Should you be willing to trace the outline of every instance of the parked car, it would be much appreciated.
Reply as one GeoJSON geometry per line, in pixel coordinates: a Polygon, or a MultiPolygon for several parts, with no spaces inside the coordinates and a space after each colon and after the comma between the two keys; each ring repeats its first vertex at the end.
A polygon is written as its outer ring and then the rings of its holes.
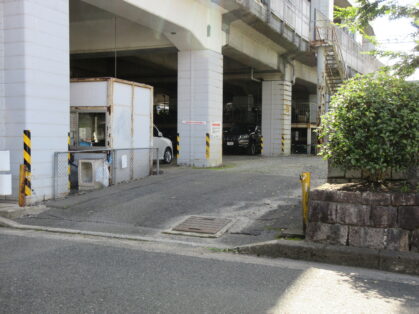
{"type": "MultiPolygon", "coordinates": [[[[153,128],[153,146],[154,148],[158,148],[159,160],[161,160],[165,163],[169,164],[172,162],[173,158],[173,148],[172,141],[169,139],[163,136],[162,132],[160,132],[158,128],[154,125],[153,128]]],[[[153,155],[155,160],[157,159],[156,156],[156,152],[154,152],[153,155]]]]}
{"type": "Polygon", "coordinates": [[[261,145],[262,139],[261,130],[260,126],[256,125],[248,124],[237,124],[223,130],[223,147],[224,151],[242,151],[246,152],[251,155],[257,154],[261,152],[261,145]]]}

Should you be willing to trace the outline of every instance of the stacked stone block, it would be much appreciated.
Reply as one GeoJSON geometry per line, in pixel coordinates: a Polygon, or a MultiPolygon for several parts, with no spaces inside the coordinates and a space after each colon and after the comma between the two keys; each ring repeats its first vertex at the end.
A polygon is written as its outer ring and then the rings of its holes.
{"type": "MultiPolygon", "coordinates": [[[[368,173],[366,171],[356,170],[345,170],[331,165],[329,161],[328,167],[328,171],[327,182],[335,184],[354,182],[353,183],[361,182],[365,181],[368,177],[368,173]]],[[[402,181],[411,179],[410,176],[414,176],[419,177],[419,166],[416,169],[416,174],[409,173],[406,171],[401,171],[403,170],[398,171],[394,169],[389,169],[384,175],[384,179],[390,181],[402,181]]]]}
{"type": "Polygon", "coordinates": [[[400,251],[412,251],[419,252],[419,194],[411,193],[354,192],[322,189],[315,189],[310,194],[309,222],[307,229],[306,239],[310,241],[349,246],[400,251]]]}

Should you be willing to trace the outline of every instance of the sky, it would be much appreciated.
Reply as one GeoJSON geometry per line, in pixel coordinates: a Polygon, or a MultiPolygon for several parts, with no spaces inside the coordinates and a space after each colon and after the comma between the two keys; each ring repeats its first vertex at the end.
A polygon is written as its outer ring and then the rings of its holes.
{"type": "MultiPolygon", "coordinates": [[[[407,35],[414,32],[414,27],[410,24],[410,20],[406,19],[390,20],[386,17],[381,17],[371,23],[374,29],[376,36],[377,41],[380,42],[382,51],[383,50],[402,51],[411,51],[415,45],[411,38],[407,35]]],[[[419,80],[419,70],[415,70],[417,71],[408,79],[411,80],[419,80]]],[[[416,0],[400,0],[399,3],[402,4],[415,4],[416,0]]],[[[386,64],[390,64],[388,60],[382,59],[381,61],[386,64]]]]}

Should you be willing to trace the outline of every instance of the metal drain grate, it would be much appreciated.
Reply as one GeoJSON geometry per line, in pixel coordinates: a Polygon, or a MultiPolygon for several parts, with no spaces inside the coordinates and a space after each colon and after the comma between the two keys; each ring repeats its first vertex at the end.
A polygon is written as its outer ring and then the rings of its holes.
{"type": "Polygon", "coordinates": [[[172,229],[173,231],[184,232],[198,233],[215,235],[219,232],[225,227],[233,220],[229,219],[226,219],[209,217],[191,216],[181,223],[172,229]]]}

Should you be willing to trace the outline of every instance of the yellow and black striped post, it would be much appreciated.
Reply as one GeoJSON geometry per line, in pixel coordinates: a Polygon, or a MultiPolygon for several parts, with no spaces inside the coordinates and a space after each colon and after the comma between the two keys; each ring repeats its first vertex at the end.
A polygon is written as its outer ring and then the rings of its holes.
{"type": "Polygon", "coordinates": [[[281,141],[281,147],[282,153],[284,153],[285,139],[283,135],[282,134],[281,141]]]}
{"type": "Polygon", "coordinates": [[[24,186],[25,185],[24,191],[26,196],[30,196],[32,194],[31,183],[31,177],[30,179],[31,173],[31,134],[30,130],[24,130],[23,134],[24,146],[23,156],[24,158],[24,163],[26,170],[24,186]]]}
{"type": "Polygon", "coordinates": [[[209,133],[206,133],[206,159],[209,159],[210,157],[210,137],[209,133]]]}
{"type": "MultiPolygon", "coordinates": [[[[68,162],[68,167],[67,171],[68,175],[68,189],[71,190],[71,183],[70,179],[71,171],[71,154],[69,153],[67,154],[68,162]]],[[[70,133],[68,133],[68,151],[70,151],[70,143],[71,145],[70,133]]]]}
{"type": "Polygon", "coordinates": [[[177,133],[176,142],[176,156],[177,160],[179,158],[180,146],[180,138],[179,133],[177,133]]]}
{"type": "Polygon", "coordinates": [[[263,153],[264,149],[264,139],[262,135],[261,137],[261,153],[263,153]]]}

